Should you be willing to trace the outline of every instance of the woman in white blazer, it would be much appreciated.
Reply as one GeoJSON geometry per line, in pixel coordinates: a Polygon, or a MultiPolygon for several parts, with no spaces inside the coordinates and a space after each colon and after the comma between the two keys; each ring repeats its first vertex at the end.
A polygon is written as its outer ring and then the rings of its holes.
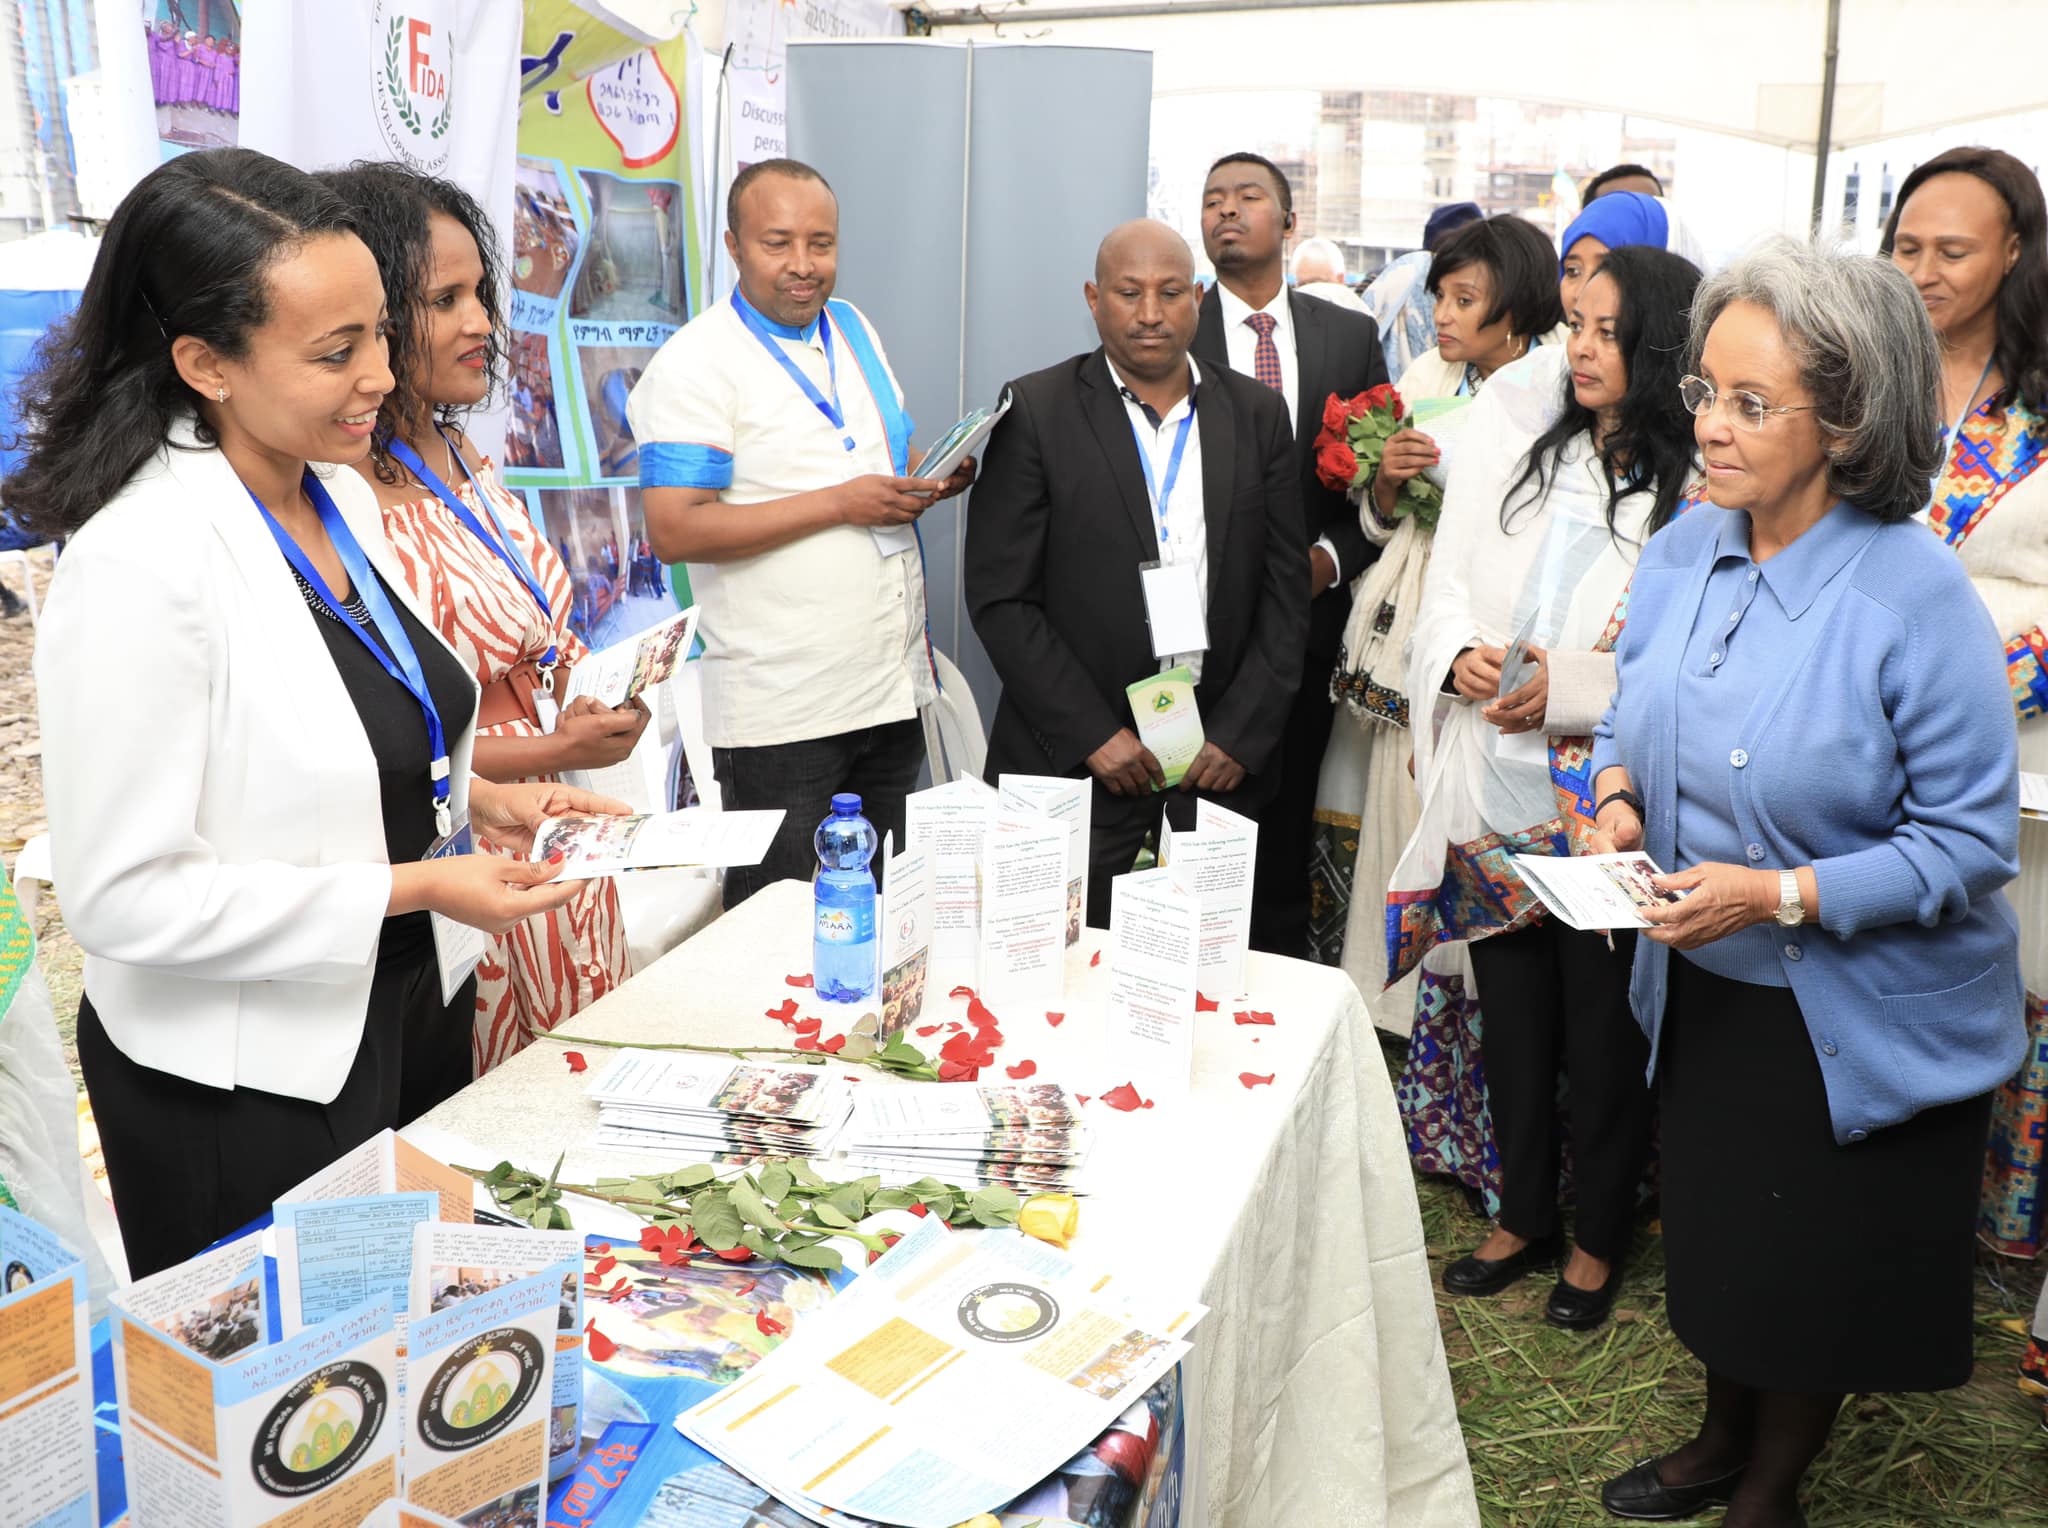
{"type": "Polygon", "coordinates": [[[78,309],[24,389],[25,460],[6,485],[7,503],[32,526],[68,538],[35,655],[56,882],[67,923],[87,953],[78,1040],[131,1270],[138,1277],[178,1261],[265,1210],[276,1194],[380,1129],[401,1124],[468,1082],[472,995],[467,980],[445,1002],[430,913],[495,932],[569,897],[551,866],[471,853],[422,860],[467,810],[476,834],[516,848],[549,811],[611,806],[552,786],[495,786],[467,779],[477,688],[412,602],[367,488],[353,472],[312,467],[362,456],[389,376],[382,281],[342,202],[310,176],[247,149],[183,155],[146,176],[115,212],[78,309]]]}

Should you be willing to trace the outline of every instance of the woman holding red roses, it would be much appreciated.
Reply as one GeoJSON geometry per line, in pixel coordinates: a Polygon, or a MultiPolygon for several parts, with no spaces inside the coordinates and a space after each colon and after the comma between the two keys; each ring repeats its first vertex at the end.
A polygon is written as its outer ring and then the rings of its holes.
{"type": "Polygon", "coordinates": [[[1443,475],[1437,440],[1419,428],[1397,428],[1386,438],[1375,469],[1361,485],[1358,456],[1344,436],[1350,419],[1373,415],[1385,429],[1410,416],[1422,400],[1475,396],[1500,367],[1563,337],[1553,250],[1528,220],[1508,215],[1466,225],[1444,239],[1431,264],[1427,287],[1435,298],[1439,344],[1412,361],[1395,388],[1377,387],[1353,400],[1327,400],[1317,465],[1325,483],[1354,484],[1354,496],[1370,495],[1360,519],[1368,539],[1387,548],[1358,585],[1332,694],[1345,703],[1327,748],[1318,790],[1317,850],[1312,863],[1311,929],[1322,961],[1341,964],[1366,996],[1378,1026],[1406,1036],[1414,1010],[1414,983],[1385,990],[1383,898],[1397,858],[1415,828],[1419,803],[1409,775],[1408,699],[1404,691],[1404,651],[1419,603],[1443,475]],[[1410,483],[1427,469],[1431,489],[1410,483]]]}
{"type": "Polygon", "coordinates": [[[1386,922],[1390,969],[1402,974],[1428,953],[1461,943],[1474,981],[1464,988],[1426,967],[1400,1098],[1418,1165],[1443,1172],[1498,1161],[1497,1226],[1475,1252],[1445,1269],[1452,1293],[1490,1294],[1559,1258],[1560,1070],[1570,1075],[1576,1246],[1545,1310],[1552,1324],[1585,1331],[1605,1321],[1618,1287],[1651,1123],[1646,1042],[1628,1007],[1632,936],[1581,933],[1547,919],[1512,866],[1511,855],[1577,853],[1594,829],[1589,735],[1614,688],[1613,644],[1626,617],[1626,588],[1643,542],[1678,513],[1695,470],[1692,423],[1677,388],[1697,267],[1660,249],[1618,248],[1573,297],[1565,374],[1533,365],[1499,376],[1470,411],[1416,622],[1408,680],[1422,818],[1391,880],[1386,922]],[[1512,641],[1527,641],[1527,661],[1504,678],[1512,641]]]}

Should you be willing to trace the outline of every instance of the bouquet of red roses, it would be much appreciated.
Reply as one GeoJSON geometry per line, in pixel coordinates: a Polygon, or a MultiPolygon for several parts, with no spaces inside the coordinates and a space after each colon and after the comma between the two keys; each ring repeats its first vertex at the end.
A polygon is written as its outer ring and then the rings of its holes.
{"type": "MultiPolygon", "coordinates": [[[[1401,429],[1411,427],[1413,421],[1401,397],[1391,384],[1382,384],[1347,400],[1332,394],[1326,401],[1315,451],[1318,476],[1325,486],[1346,492],[1353,502],[1365,501],[1388,440],[1401,429]]],[[[1394,507],[1395,516],[1412,516],[1425,530],[1433,530],[1443,503],[1443,490],[1420,473],[1402,486],[1394,507]]]]}

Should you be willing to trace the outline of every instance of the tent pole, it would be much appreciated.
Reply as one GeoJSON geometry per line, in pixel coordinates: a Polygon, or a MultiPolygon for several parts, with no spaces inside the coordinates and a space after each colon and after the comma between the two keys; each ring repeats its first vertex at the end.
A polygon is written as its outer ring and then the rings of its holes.
{"type": "Polygon", "coordinates": [[[1813,232],[1817,237],[1821,231],[1831,144],[1839,45],[1839,32],[1841,0],[1828,0],[1824,62],[1811,210],[1813,232]]]}

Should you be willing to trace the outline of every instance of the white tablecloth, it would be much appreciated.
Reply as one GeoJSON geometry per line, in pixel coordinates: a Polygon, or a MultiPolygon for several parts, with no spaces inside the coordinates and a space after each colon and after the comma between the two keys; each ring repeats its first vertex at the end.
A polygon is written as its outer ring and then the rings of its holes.
{"type": "MultiPolygon", "coordinates": [[[[1342,971],[1256,954],[1247,969],[1252,997],[1200,1015],[1194,1090],[1182,1099],[1155,1092],[1155,1108],[1124,1114],[1092,1102],[1085,1111],[1097,1136],[1074,1256],[1154,1281],[1164,1294],[1194,1292],[1212,1311],[1197,1329],[1188,1369],[1190,1465],[1186,1528],[1265,1528],[1278,1524],[1458,1528],[1479,1521],[1436,1317],[1416,1197],[1391,1089],[1365,1007],[1342,971]],[[1271,1012],[1273,1026],[1236,1024],[1235,1009],[1271,1012]],[[1247,1090],[1241,1072],[1276,1079],[1247,1090]]],[[[843,1009],[785,985],[784,975],[809,970],[809,886],[780,882],[720,919],[572,1021],[567,1030],[617,1041],[789,1045],[792,1034],[764,1014],[790,996],[835,1034],[868,1005],[843,1009]]],[[[596,1112],[555,1042],[543,1040],[447,1102],[409,1132],[431,1149],[448,1133],[475,1144],[485,1166],[503,1158],[544,1174],[565,1147],[564,1182],[650,1167],[649,1158],[593,1151],[596,1112]]],[[[1026,1057],[1046,1076],[1091,1096],[1124,1079],[1101,1076],[1100,1043],[1106,974],[1088,960],[1107,936],[1090,928],[1068,959],[1063,1025],[1036,1013],[996,1011],[1006,1042],[985,1081],[1026,1057]]],[[[921,1023],[965,1018],[965,1000],[945,996],[956,976],[934,971],[921,1023]]],[[[912,1041],[935,1052],[944,1034],[912,1041]]],[[[859,1068],[867,1086],[893,1083],[859,1068]]],[[[608,1053],[588,1053],[593,1073],[608,1053]]]]}

